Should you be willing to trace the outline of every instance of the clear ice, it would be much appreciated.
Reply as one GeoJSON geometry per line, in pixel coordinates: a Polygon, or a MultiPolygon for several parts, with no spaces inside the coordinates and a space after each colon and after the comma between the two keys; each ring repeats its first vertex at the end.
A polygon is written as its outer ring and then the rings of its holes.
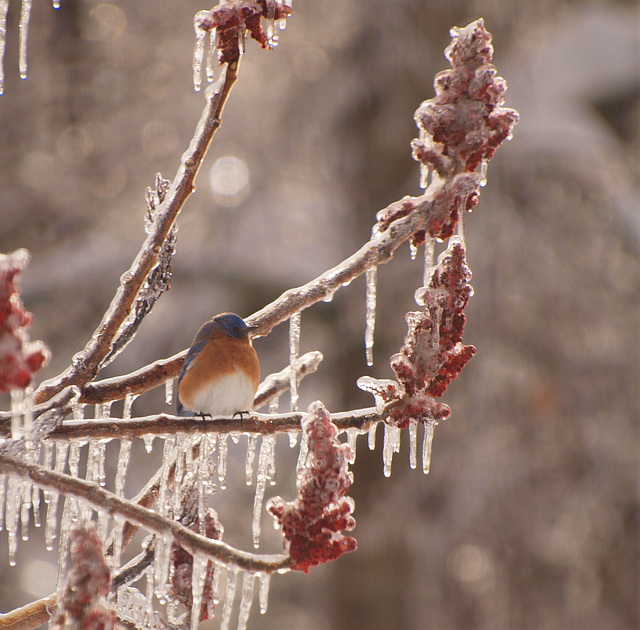
{"type": "Polygon", "coordinates": [[[259,456],[257,478],[252,520],[252,527],[253,543],[255,548],[259,547],[261,528],[261,521],[262,509],[267,481],[273,478],[273,472],[275,469],[275,435],[264,435],[262,439],[261,447],[259,456]]]}
{"type": "Polygon", "coordinates": [[[366,361],[368,366],[373,366],[373,351],[377,293],[377,267],[373,266],[366,270],[366,308],[365,331],[365,345],[366,361]]]}
{"type": "Polygon", "coordinates": [[[291,316],[290,320],[289,337],[289,345],[290,383],[291,411],[298,411],[298,402],[299,396],[298,392],[299,378],[297,366],[299,353],[301,322],[301,316],[299,311],[291,316]]]}

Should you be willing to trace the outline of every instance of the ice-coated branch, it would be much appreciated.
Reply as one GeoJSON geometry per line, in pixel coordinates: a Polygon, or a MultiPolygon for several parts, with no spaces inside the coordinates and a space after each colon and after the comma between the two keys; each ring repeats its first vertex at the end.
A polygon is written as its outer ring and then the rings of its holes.
{"type": "MultiPolygon", "coordinates": [[[[300,422],[304,415],[298,411],[280,414],[263,414],[253,413],[247,418],[218,418],[210,419],[188,418],[164,414],[130,419],[111,418],[107,420],[94,419],[83,421],[72,420],[65,422],[48,435],[49,439],[131,439],[148,435],[173,435],[181,433],[218,434],[249,434],[272,435],[286,433],[295,433],[301,430],[300,422]]],[[[351,429],[366,430],[374,423],[384,419],[389,415],[391,408],[384,407],[378,410],[374,408],[366,408],[331,414],[331,420],[340,431],[351,429]]],[[[447,417],[450,411],[446,405],[439,403],[443,409],[443,417],[447,417]]]]}
{"type": "MultiPolygon", "coordinates": [[[[96,404],[123,399],[127,394],[134,395],[139,395],[157,386],[170,378],[177,376],[182,365],[186,350],[168,358],[159,360],[132,373],[87,384],[83,387],[79,402],[90,404],[96,404]]],[[[258,389],[254,402],[254,408],[260,408],[269,402],[271,398],[275,397],[287,391],[290,381],[290,368],[288,365],[280,372],[267,376],[258,389]]],[[[303,377],[316,371],[323,357],[320,352],[315,351],[307,353],[299,358],[297,366],[298,374],[303,377]]]]}
{"type": "Polygon", "coordinates": [[[147,236],[130,269],[121,276],[120,284],[112,301],[100,324],[83,350],[75,355],[71,365],[59,376],[42,384],[35,394],[35,403],[44,402],[69,385],[83,386],[94,378],[108,354],[125,321],[130,315],[140,291],[158,263],[158,259],[178,215],[193,190],[196,176],[215,132],[219,128],[222,112],[230,91],[237,78],[237,64],[227,65],[218,81],[206,90],[206,103],[190,145],[182,157],[178,171],[162,202],[157,208],[147,236]]]}
{"type": "Polygon", "coordinates": [[[119,497],[101,488],[98,484],[55,471],[0,453],[0,474],[16,476],[29,479],[41,488],[54,491],[83,500],[96,509],[121,517],[159,536],[170,540],[192,554],[199,553],[228,566],[235,566],[242,570],[269,573],[290,568],[290,559],[284,555],[260,555],[236,549],[221,541],[212,540],[198,534],[176,521],[147,508],[119,497]]]}

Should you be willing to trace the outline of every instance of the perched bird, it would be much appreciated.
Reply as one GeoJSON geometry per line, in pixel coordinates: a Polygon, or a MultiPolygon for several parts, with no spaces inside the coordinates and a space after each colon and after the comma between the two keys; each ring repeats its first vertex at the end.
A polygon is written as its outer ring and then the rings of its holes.
{"type": "Polygon", "coordinates": [[[179,416],[210,415],[233,415],[247,411],[252,407],[259,380],[259,361],[248,335],[254,328],[247,325],[238,315],[231,313],[222,313],[202,325],[189,348],[178,382],[178,397],[177,410],[179,416]]]}

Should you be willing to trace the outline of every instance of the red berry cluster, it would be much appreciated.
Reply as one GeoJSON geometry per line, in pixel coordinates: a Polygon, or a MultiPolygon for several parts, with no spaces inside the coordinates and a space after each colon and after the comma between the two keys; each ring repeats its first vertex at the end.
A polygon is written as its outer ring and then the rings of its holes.
{"type": "Polygon", "coordinates": [[[196,17],[196,28],[208,31],[216,30],[220,65],[226,62],[230,63],[238,59],[241,53],[241,39],[246,32],[264,48],[272,47],[262,26],[262,19],[279,20],[286,19],[291,13],[291,7],[284,3],[273,0],[227,0],[207,12],[200,12],[196,17]]]}
{"type": "Polygon", "coordinates": [[[50,355],[48,348],[41,342],[29,342],[27,329],[32,322],[33,316],[24,310],[18,291],[18,277],[29,261],[29,253],[25,250],[18,250],[8,255],[0,255],[0,393],[16,388],[23,389],[29,385],[35,373],[41,369],[48,362],[50,355]]]}
{"type": "Polygon", "coordinates": [[[109,608],[106,598],[109,593],[111,584],[111,571],[104,557],[103,544],[94,526],[89,524],[79,526],[71,531],[71,566],[58,608],[59,612],[55,620],[55,625],[61,627],[76,628],[80,630],[109,630],[114,627],[116,619],[114,611],[109,608]]]}
{"type": "Polygon", "coordinates": [[[347,468],[351,449],[347,444],[341,444],[337,437],[338,432],[327,411],[319,401],[309,407],[308,414],[302,422],[302,428],[307,437],[309,449],[306,464],[298,474],[297,481],[298,496],[293,502],[284,502],[279,496],[270,500],[267,508],[282,527],[286,547],[292,560],[292,568],[306,572],[313,566],[336,559],[345,553],[356,549],[355,538],[343,535],[343,531],[350,531],[356,526],[352,513],[355,504],[346,494],[354,478],[347,468]]]}
{"type": "Polygon", "coordinates": [[[493,52],[490,33],[485,29],[483,20],[479,19],[466,27],[451,29],[452,39],[444,54],[453,67],[436,75],[434,86],[437,96],[422,103],[415,114],[416,123],[422,131],[421,138],[413,141],[412,146],[415,159],[435,170],[440,177],[449,177],[460,172],[474,172],[482,161],[490,160],[499,145],[510,136],[518,118],[517,111],[503,107],[506,84],[491,63],[493,52]]]}

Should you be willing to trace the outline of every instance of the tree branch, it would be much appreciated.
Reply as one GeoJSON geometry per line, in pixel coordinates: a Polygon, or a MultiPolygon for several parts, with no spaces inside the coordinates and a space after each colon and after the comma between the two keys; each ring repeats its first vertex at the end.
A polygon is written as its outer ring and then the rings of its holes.
{"type": "Polygon", "coordinates": [[[193,191],[196,176],[215,132],[219,128],[222,111],[230,91],[237,78],[237,62],[227,66],[218,81],[207,89],[205,106],[189,147],[183,156],[178,171],[164,200],[158,207],[149,233],[129,270],[121,276],[120,285],[102,321],[83,350],[75,356],[70,366],[61,375],[41,384],[35,395],[35,403],[43,403],[69,385],[81,386],[93,379],[99,370],[102,362],[109,352],[113,342],[130,312],[138,294],[156,264],[163,245],[180,211],[193,191]]]}
{"type": "Polygon", "coordinates": [[[290,568],[290,558],[284,555],[260,555],[236,549],[223,542],[206,538],[192,531],[178,522],[161,515],[149,509],[133,503],[101,488],[98,484],[47,469],[35,464],[31,464],[0,453],[0,473],[29,479],[40,487],[84,500],[93,507],[124,518],[162,537],[169,537],[177,544],[192,555],[198,553],[205,554],[209,559],[220,562],[228,566],[236,566],[245,571],[270,573],[290,568]]]}

